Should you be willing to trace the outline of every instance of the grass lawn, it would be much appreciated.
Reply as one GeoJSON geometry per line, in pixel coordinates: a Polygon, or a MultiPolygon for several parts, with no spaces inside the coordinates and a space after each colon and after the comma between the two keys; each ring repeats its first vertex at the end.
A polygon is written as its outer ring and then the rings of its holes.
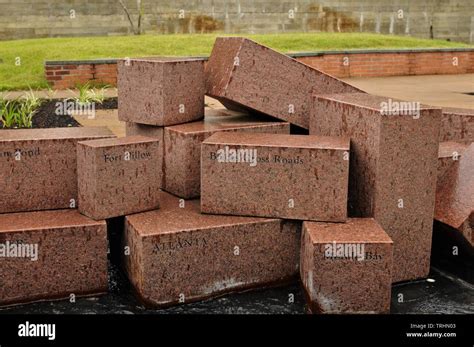
{"type": "MultiPolygon", "coordinates": [[[[97,37],[33,39],[9,41],[0,41],[0,90],[48,88],[44,75],[44,60],[74,60],[98,58],[112,58],[154,56],[161,55],[165,56],[208,55],[211,51],[214,40],[218,34],[185,34],[181,35],[153,35],[131,36],[97,37]],[[20,60],[20,65],[16,65],[17,56],[20,60]]],[[[376,49],[391,48],[432,48],[473,47],[466,44],[436,40],[429,40],[407,37],[371,34],[349,33],[292,33],[288,34],[252,35],[243,35],[282,52],[314,51],[323,50],[342,50],[368,48],[376,49]]]]}

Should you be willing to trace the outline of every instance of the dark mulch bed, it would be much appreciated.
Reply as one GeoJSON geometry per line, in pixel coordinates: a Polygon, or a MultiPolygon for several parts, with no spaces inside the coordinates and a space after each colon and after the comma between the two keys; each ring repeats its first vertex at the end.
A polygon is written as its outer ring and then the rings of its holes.
{"type": "MultiPolygon", "coordinates": [[[[33,118],[33,128],[47,128],[70,127],[78,127],[82,126],[71,116],[67,115],[56,115],[56,103],[64,101],[61,99],[52,99],[50,100],[44,101],[37,111],[33,118]]],[[[96,110],[103,109],[116,109],[118,104],[117,102],[117,98],[107,98],[102,104],[96,104],[95,107],[96,110]]],[[[4,129],[0,120],[0,130],[4,129]]]]}

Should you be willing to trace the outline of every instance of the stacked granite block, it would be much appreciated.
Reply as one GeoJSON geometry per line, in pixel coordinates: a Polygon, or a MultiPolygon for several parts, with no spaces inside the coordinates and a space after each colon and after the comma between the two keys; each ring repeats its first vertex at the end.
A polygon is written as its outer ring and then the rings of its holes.
{"type": "MultiPolygon", "coordinates": [[[[204,75],[206,94],[220,100],[229,110],[219,111],[206,108],[199,120],[181,119],[179,125],[162,122],[167,116],[159,114],[161,100],[181,100],[172,95],[176,91],[163,88],[167,61],[122,61],[119,68],[119,118],[127,122],[127,134],[151,136],[163,142],[162,182],[160,187],[171,194],[161,193],[160,209],[126,216],[123,245],[131,254],[124,257],[126,271],[139,296],[146,304],[160,307],[203,299],[230,292],[286,283],[304,271],[311,273],[321,265],[315,256],[316,249],[302,238],[300,230],[304,220],[306,230],[314,224],[342,231],[339,239],[315,229],[312,239],[347,248],[367,249],[359,265],[349,258],[340,262],[328,256],[326,265],[339,267],[341,272],[336,274],[342,287],[346,278],[353,281],[352,285],[370,286],[371,282],[358,279],[362,272],[375,274],[378,289],[350,300],[347,296],[326,312],[388,312],[390,304],[390,287],[392,280],[392,241],[379,224],[371,218],[347,219],[347,208],[351,155],[350,136],[293,135],[290,125],[309,129],[312,93],[363,93],[356,88],[247,39],[237,38],[219,38],[202,75],[200,66],[195,66],[195,89],[187,94],[194,95],[200,90],[200,78],[204,75]],[[137,90],[155,88],[154,104],[150,105],[151,97],[144,99],[137,90]],[[303,271],[300,248],[307,253],[303,271]],[[370,298],[364,307],[357,303],[366,300],[366,296],[370,298]]],[[[326,291],[338,290],[328,273],[314,271],[315,280],[327,284],[326,291]]],[[[179,65],[173,65],[174,79],[181,80],[179,65]]],[[[319,298],[310,296],[311,302],[319,298]]]]}
{"type": "Polygon", "coordinates": [[[107,237],[106,222],[102,220],[93,220],[78,213],[78,177],[76,147],[78,142],[113,138],[115,136],[106,128],[93,128],[81,127],[73,128],[3,130],[0,135],[0,276],[0,306],[47,300],[65,299],[106,293],[108,285],[107,270],[107,237]]]}
{"type": "Polygon", "coordinates": [[[390,313],[391,283],[427,277],[429,271],[433,217],[465,236],[472,246],[473,210],[473,111],[458,109],[442,109],[370,95],[346,83],[246,38],[218,38],[209,60],[186,58],[126,59],[118,63],[119,119],[125,122],[127,137],[115,138],[105,130],[80,129],[13,131],[0,141],[1,183],[5,197],[0,200],[0,244],[2,253],[22,250],[25,256],[19,259],[0,258],[0,275],[8,284],[0,290],[0,305],[106,292],[107,288],[107,219],[123,216],[124,229],[120,236],[122,265],[140,300],[149,307],[164,307],[207,299],[229,293],[285,284],[301,280],[311,313],[390,313]],[[219,100],[227,109],[205,107],[205,94],[219,100]],[[24,274],[21,284],[12,277],[13,272],[24,274]]]}

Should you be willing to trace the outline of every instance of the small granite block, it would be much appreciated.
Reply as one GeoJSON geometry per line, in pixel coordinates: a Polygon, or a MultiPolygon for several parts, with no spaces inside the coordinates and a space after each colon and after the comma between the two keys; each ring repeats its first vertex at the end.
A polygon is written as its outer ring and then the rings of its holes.
{"type": "Polygon", "coordinates": [[[303,285],[309,301],[310,311],[314,313],[343,313],[347,314],[360,313],[389,313],[391,296],[391,279],[393,255],[393,244],[391,239],[374,219],[370,218],[350,219],[345,223],[303,222],[300,272],[303,285]]]}
{"type": "Polygon", "coordinates": [[[174,59],[166,58],[158,58],[156,59],[144,59],[118,60],[118,116],[120,120],[158,126],[174,125],[201,119],[204,115],[204,98],[205,92],[204,59],[178,58],[174,59]]]}
{"type": "Polygon", "coordinates": [[[459,142],[447,141],[439,143],[438,162],[438,173],[437,178],[438,176],[437,182],[439,183],[446,172],[452,165],[456,164],[464,151],[470,144],[459,142]]]}
{"type": "Polygon", "coordinates": [[[452,108],[443,108],[442,109],[443,114],[441,120],[440,136],[439,138],[440,142],[448,141],[452,141],[469,143],[474,142],[474,109],[452,108]]]}
{"type": "Polygon", "coordinates": [[[458,161],[448,169],[444,175],[438,183],[436,194],[436,201],[434,218],[439,221],[461,232],[469,243],[474,247],[474,151],[474,143],[465,149],[458,161]]]}
{"type": "Polygon", "coordinates": [[[39,301],[69,298],[72,293],[77,297],[106,293],[108,289],[107,262],[107,233],[105,221],[94,221],[82,215],[75,210],[62,210],[0,214],[0,305],[11,305],[39,301]]]}
{"type": "Polygon", "coordinates": [[[164,164],[165,170],[164,189],[173,194],[186,199],[195,198],[200,196],[200,186],[201,176],[200,172],[201,162],[201,143],[213,134],[217,132],[244,132],[267,133],[276,133],[289,134],[290,130],[289,123],[283,122],[268,121],[264,118],[246,115],[241,115],[229,116],[221,115],[211,116],[206,114],[206,117],[201,121],[166,127],[164,133],[164,137],[165,155],[164,164]]]}
{"type": "Polygon", "coordinates": [[[109,138],[116,137],[107,127],[75,127],[73,128],[30,129],[1,130],[0,140],[0,213],[72,208],[77,208],[77,180],[76,145],[78,141],[93,139],[109,138]]]}
{"type": "Polygon", "coordinates": [[[79,199],[79,212],[94,219],[105,219],[159,208],[159,188],[161,180],[161,172],[157,170],[162,154],[159,149],[159,141],[155,139],[141,136],[133,136],[121,138],[78,142],[77,152],[79,199]]]}
{"type": "Polygon", "coordinates": [[[218,37],[215,42],[210,58],[206,65],[206,87],[208,95],[219,100],[228,108],[239,110],[243,108],[258,111],[307,129],[309,125],[309,116],[311,105],[311,93],[342,93],[361,92],[361,90],[285,55],[245,38],[239,37],[218,37]]]}
{"type": "Polygon", "coordinates": [[[157,169],[161,172],[161,179],[160,188],[164,188],[164,169],[163,164],[164,158],[164,143],[163,139],[164,127],[160,127],[151,125],[142,124],[130,122],[125,123],[126,136],[144,136],[154,138],[159,140],[159,149],[160,153],[163,153],[160,157],[157,169]]]}
{"type": "Polygon", "coordinates": [[[150,306],[169,306],[175,304],[191,302],[221,295],[228,292],[233,292],[284,284],[295,281],[298,274],[301,223],[274,219],[211,215],[201,214],[199,210],[199,200],[189,200],[184,202],[164,191],[161,196],[162,209],[128,216],[125,222],[124,247],[129,247],[129,255],[124,256],[128,276],[142,300],[150,306]]]}
{"type": "Polygon", "coordinates": [[[239,133],[220,133],[213,135],[203,142],[201,162],[201,211],[204,213],[272,217],[289,219],[344,222],[347,215],[347,200],[349,165],[349,138],[299,135],[239,133]]]}
{"type": "Polygon", "coordinates": [[[394,282],[425,278],[429,273],[434,205],[437,173],[438,145],[441,109],[426,106],[413,102],[408,102],[366,94],[353,93],[315,96],[311,117],[310,134],[329,136],[349,136],[351,140],[351,151],[349,189],[349,216],[354,217],[374,217],[394,242],[394,267],[393,278],[394,282]]]}

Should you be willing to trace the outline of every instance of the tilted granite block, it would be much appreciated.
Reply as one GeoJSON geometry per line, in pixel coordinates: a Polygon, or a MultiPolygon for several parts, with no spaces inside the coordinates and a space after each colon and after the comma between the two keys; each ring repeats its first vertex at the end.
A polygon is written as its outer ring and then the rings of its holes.
{"type": "Polygon", "coordinates": [[[447,141],[439,143],[438,162],[438,169],[437,182],[439,183],[446,172],[452,165],[456,164],[464,151],[470,144],[459,142],[447,141]]]}
{"type": "Polygon", "coordinates": [[[289,122],[308,130],[311,104],[311,93],[338,93],[361,92],[361,90],[285,55],[245,38],[239,37],[218,37],[215,42],[211,55],[206,65],[206,89],[208,95],[221,101],[226,107],[238,110],[244,108],[255,110],[289,122]]]}
{"type": "Polygon", "coordinates": [[[440,136],[439,138],[440,142],[447,141],[465,142],[467,143],[474,142],[474,109],[452,108],[444,108],[443,106],[442,111],[443,112],[441,120],[440,136]]]}
{"type": "Polygon", "coordinates": [[[202,143],[201,172],[201,210],[204,213],[272,217],[289,219],[343,222],[347,215],[347,199],[349,164],[349,138],[299,135],[239,133],[220,133],[212,135],[202,143]]]}
{"type": "Polygon", "coordinates": [[[289,134],[290,130],[290,125],[286,122],[267,121],[265,118],[245,115],[227,116],[223,115],[211,116],[206,115],[205,119],[201,121],[166,127],[164,133],[165,152],[164,167],[165,174],[164,189],[169,192],[186,199],[195,198],[200,196],[200,184],[201,176],[200,172],[201,162],[201,143],[213,134],[217,132],[244,132],[267,133],[276,133],[289,134]]]}
{"type": "Polygon", "coordinates": [[[84,140],[116,137],[107,127],[75,127],[73,128],[30,129],[2,130],[0,138],[0,213],[72,208],[77,208],[77,185],[76,142],[84,140]]]}
{"type": "Polygon", "coordinates": [[[391,279],[393,256],[393,242],[376,221],[372,218],[350,219],[344,223],[303,222],[300,272],[302,281],[309,303],[310,312],[317,313],[389,313],[391,293],[391,279]]]}
{"type": "Polygon", "coordinates": [[[204,59],[178,58],[174,59],[164,58],[142,59],[118,60],[118,116],[120,120],[125,121],[151,125],[162,126],[178,124],[198,120],[204,116],[204,98],[205,92],[204,59]]]}
{"type": "Polygon", "coordinates": [[[126,136],[144,136],[159,139],[159,146],[158,150],[163,153],[159,158],[158,166],[157,168],[161,173],[160,188],[164,188],[164,169],[163,165],[164,157],[164,143],[163,139],[164,127],[160,127],[151,125],[142,124],[130,122],[125,123],[126,136]]]}
{"type": "Polygon", "coordinates": [[[394,267],[393,278],[394,282],[409,280],[426,277],[429,272],[433,217],[437,171],[439,129],[441,116],[441,109],[423,106],[417,103],[407,102],[371,95],[354,93],[322,96],[315,96],[311,118],[310,134],[332,136],[351,136],[351,151],[349,189],[349,214],[354,217],[374,217],[394,242],[394,267]]]}
{"type": "Polygon", "coordinates": [[[301,223],[273,219],[212,215],[207,215],[199,213],[199,200],[190,200],[183,202],[168,193],[163,192],[161,197],[162,207],[158,210],[127,216],[125,221],[124,248],[129,250],[129,255],[125,255],[125,264],[129,279],[144,302],[153,306],[164,306],[201,300],[227,293],[284,284],[296,280],[298,275],[300,236],[301,223]]]}
{"type": "Polygon", "coordinates": [[[106,293],[108,288],[107,263],[107,233],[105,221],[94,221],[82,215],[76,210],[62,210],[0,214],[0,305],[11,305],[29,302],[69,298],[73,295],[77,297],[106,293]]]}
{"type": "Polygon", "coordinates": [[[161,171],[157,170],[162,154],[159,149],[159,141],[153,138],[138,136],[132,136],[113,139],[97,140],[78,142],[77,151],[79,206],[79,212],[94,219],[105,219],[159,208],[159,190],[161,179],[161,171]]]}
{"type": "Polygon", "coordinates": [[[471,245],[474,246],[474,151],[474,142],[463,152],[457,163],[450,167],[438,183],[436,194],[436,201],[434,218],[439,221],[460,231],[471,245]]]}

